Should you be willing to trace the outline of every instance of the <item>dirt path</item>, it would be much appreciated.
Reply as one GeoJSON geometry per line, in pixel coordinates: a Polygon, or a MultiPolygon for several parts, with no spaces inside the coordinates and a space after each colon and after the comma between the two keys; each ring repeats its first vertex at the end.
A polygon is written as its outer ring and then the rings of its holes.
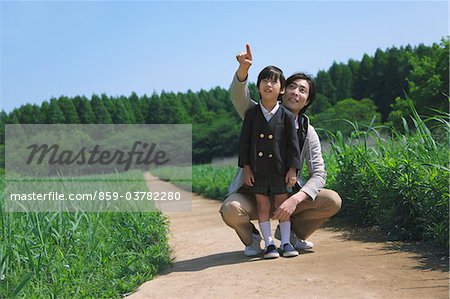
{"type": "MultiPolygon", "coordinates": [[[[415,253],[418,245],[381,241],[377,232],[343,227],[336,221],[314,233],[310,239],[315,245],[314,251],[305,252],[298,257],[289,259],[281,258],[273,260],[253,259],[243,256],[243,247],[234,232],[223,223],[218,212],[220,202],[193,195],[192,212],[177,212],[169,213],[171,234],[170,241],[173,250],[174,264],[154,280],[145,283],[133,294],[127,297],[131,299],[142,298],[380,298],[448,298],[448,259],[415,253]]],[[[150,189],[157,184],[163,187],[165,183],[147,176],[150,189]]]]}

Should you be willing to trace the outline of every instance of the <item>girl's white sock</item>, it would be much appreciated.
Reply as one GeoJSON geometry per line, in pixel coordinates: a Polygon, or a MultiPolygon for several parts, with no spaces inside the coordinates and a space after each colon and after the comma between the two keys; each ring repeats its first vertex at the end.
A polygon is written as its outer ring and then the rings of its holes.
{"type": "Polygon", "coordinates": [[[281,236],[281,245],[283,245],[287,243],[290,243],[291,222],[289,221],[285,221],[287,222],[281,222],[279,223],[281,236]]]}
{"type": "Polygon", "coordinates": [[[274,245],[274,242],[271,236],[271,230],[270,221],[267,221],[263,222],[259,222],[259,224],[263,238],[264,238],[266,248],[270,245],[274,245]]]}

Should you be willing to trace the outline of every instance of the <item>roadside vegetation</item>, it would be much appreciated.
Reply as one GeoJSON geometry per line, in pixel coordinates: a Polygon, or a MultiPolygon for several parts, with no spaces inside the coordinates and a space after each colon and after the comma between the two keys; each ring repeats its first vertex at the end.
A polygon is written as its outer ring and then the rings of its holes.
{"type": "MultiPolygon", "coordinates": [[[[11,298],[18,295],[27,298],[117,298],[136,289],[139,285],[155,276],[157,272],[169,263],[168,230],[168,221],[159,211],[133,213],[129,212],[17,212],[11,213],[5,212],[3,199],[0,203],[0,298],[11,298]]],[[[0,189],[4,199],[4,172],[1,170],[0,189]]]]}
{"type": "MultiPolygon", "coordinates": [[[[345,137],[339,132],[335,134],[328,133],[332,150],[324,154],[328,176],[326,187],[337,191],[343,199],[343,206],[338,216],[356,224],[380,226],[391,239],[400,240],[419,240],[428,241],[440,247],[448,250],[449,230],[448,212],[449,208],[449,136],[450,132],[449,115],[442,112],[436,112],[437,116],[421,120],[411,103],[412,118],[403,120],[404,126],[401,131],[391,127],[380,126],[376,127],[369,125],[362,127],[344,120],[341,121],[352,125],[354,130],[349,137],[345,137]],[[371,146],[367,145],[370,138],[371,146]]],[[[215,199],[223,200],[226,196],[228,186],[237,170],[237,166],[194,165],[192,170],[193,182],[193,191],[215,199]]]]}

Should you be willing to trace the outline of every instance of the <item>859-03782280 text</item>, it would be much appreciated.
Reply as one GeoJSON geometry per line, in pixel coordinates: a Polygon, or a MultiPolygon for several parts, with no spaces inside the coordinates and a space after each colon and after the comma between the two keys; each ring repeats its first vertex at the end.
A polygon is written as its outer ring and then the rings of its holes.
{"type": "Polygon", "coordinates": [[[158,192],[140,191],[129,191],[124,193],[111,191],[96,191],[92,193],[72,193],[66,194],[59,192],[54,192],[53,191],[46,193],[38,193],[34,192],[30,193],[10,193],[10,201],[63,201],[67,200],[72,201],[114,201],[118,200],[137,201],[176,201],[181,200],[181,193],[172,191],[166,192],[162,191],[158,192]]]}

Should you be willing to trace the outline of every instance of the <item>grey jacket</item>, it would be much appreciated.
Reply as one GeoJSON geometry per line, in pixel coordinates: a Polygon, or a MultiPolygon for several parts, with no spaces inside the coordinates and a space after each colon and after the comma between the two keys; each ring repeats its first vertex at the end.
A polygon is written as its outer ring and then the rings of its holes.
{"type": "MultiPolygon", "coordinates": [[[[310,125],[308,120],[308,128],[306,137],[300,156],[300,166],[297,179],[301,191],[305,192],[307,194],[314,200],[320,190],[324,187],[326,179],[326,173],[319,138],[313,126],[310,125]],[[307,166],[310,178],[306,182],[302,176],[302,171],[304,163],[307,166]]],[[[250,98],[249,91],[247,85],[247,81],[241,82],[237,79],[236,75],[234,75],[230,90],[232,102],[239,115],[243,120],[246,110],[257,104],[257,103],[250,98]]],[[[244,173],[242,168],[239,168],[235,176],[228,189],[228,195],[236,193],[243,184],[244,180],[244,173]]]]}

